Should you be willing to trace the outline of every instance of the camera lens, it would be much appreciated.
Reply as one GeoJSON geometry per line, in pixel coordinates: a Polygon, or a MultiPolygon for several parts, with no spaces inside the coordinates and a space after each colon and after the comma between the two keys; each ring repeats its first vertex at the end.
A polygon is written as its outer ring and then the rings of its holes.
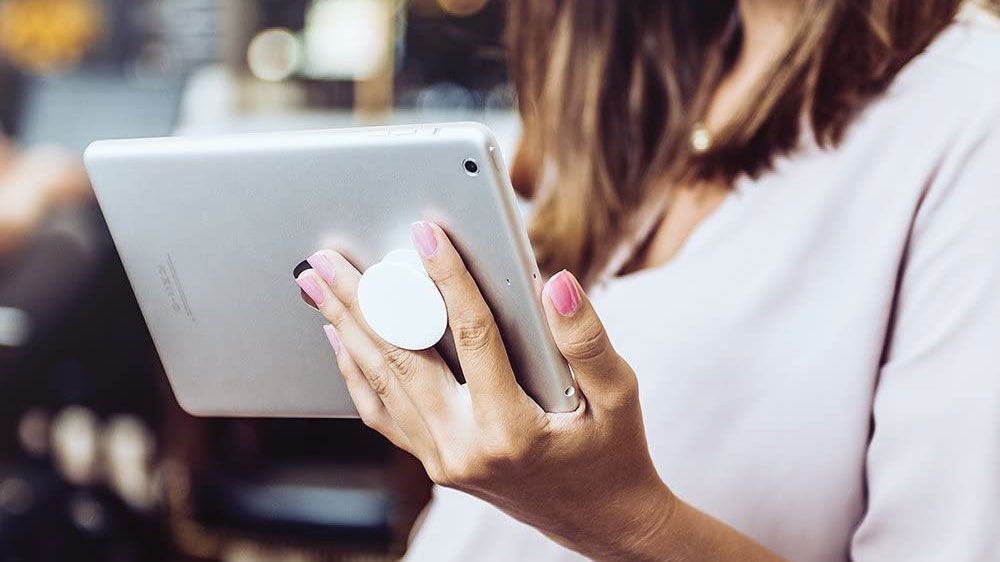
{"type": "Polygon", "coordinates": [[[476,161],[471,159],[466,159],[463,164],[466,172],[471,175],[477,175],[479,171],[479,167],[476,161]]]}

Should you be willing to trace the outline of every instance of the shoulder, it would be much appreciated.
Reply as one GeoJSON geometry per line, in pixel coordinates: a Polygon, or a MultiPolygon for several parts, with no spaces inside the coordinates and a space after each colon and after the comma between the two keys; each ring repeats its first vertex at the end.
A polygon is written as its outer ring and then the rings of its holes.
{"type": "Polygon", "coordinates": [[[991,9],[983,7],[974,2],[969,2],[960,12],[953,23],[932,43],[927,52],[928,58],[952,63],[964,68],[972,74],[996,81],[1000,79],[1000,15],[991,9]]]}
{"type": "MultiPolygon", "coordinates": [[[[937,127],[924,129],[925,137],[940,132],[947,141],[941,145],[941,159],[926,189],[918,218],[945,230],[952,228],[971,240],[975,239],[972,232],[988,233],[993,239],[1000,234],[1000,190],[996,180],[1000,173],[1000,17],[993,11],[969,1],[953,24],[927,49],[922,61],[925,74],[919,79],[926,99],[934,101],[937,127]]],[[[988,247],[987,239],[976,240],[979,249],[988,247]]]]}
{"type": "Polygon", "coordinates": [[[962,150],[963,146],[978,144],[986,137],[996,136],[1000,131],[1000,18],[992,11],[969,2],[955,19],[932,43],[925,51],[902,70],[878,106],[887,111],[874,111],[894,120],[896,132],[913,140],[937,138],[943,142],[942,149],[946,154],[962,150]]]}
{"type": "Polygon", "coordinates": [[[915,87],[926,95],[937,97],[939,101],[956,103],[953,109],[961,109],[960,104],[988,111],[993,107],[1000,106],[1000,19],[997,13],[974,2],[968,2],[962,9],[952,24],[945,29],[932,43],[923,54],[913,61],[900,75],[898,87],[905,89],[915,87]]]}
{"type": "MultiPolygon", "coordinates": [[[[919,211],[924,215],[939,215],[932,211],[946,199],[953,208],[963,206],[968,209],[1000,197],[1000,188],[994,178],[1000,177],[1000,21],[990,11],[969,4],[927,49],[904,68],[888,90],[859,115],[836,150],[826,155],[845,171],[870,177],[864,184],[885,186],[881,189],[868,189],[857,192],[860,200],[868,201],[885,196],[894,197],[892,204],[907,208],[911,216],[919,211]]],[[[995,221],[997,215],[996,205],[987,205],[975,212],[989,212],[995,221]]]]}

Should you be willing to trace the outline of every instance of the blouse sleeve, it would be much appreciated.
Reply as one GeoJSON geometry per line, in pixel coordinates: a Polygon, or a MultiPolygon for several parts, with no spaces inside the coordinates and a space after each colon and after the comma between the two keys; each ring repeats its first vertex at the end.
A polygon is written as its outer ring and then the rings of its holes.
{"type": "Polygon", "coordinates": [[[1000,119],[993,117],[989,126],[977,122],[978,133],[966,138],[964,154],[943,162],[931,183],[915,217],[899,281],[894,318],[874,396],[872,430],[865,466],[868,491],[868,507],[852,540],[851,555],[856,562],[937,560],[954,562],[1000,560],[1000,119]]]}

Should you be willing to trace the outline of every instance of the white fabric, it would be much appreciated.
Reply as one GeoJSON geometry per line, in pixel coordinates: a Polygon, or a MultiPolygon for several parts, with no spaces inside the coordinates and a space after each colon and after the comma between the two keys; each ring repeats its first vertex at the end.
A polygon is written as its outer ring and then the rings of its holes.
{"type": "MultiPolygon", "coordinates": [[[[637,371],[652,456],[663,478],[681,497],[790,559],[803,562],[968,561],[1000,560],[1000,30],[983,13],[971,8],[899,76],[889,93],[863,113],[835,152],[806,146],[758,181],[741,181],[732,196],[696,230],[676,259],[665,266],[619,279],[593,293],[616,347],[637,371]]],[[[566,561],[580,558],[478,500],[440,488],[407,560],[415,561],[566,561]]]]}

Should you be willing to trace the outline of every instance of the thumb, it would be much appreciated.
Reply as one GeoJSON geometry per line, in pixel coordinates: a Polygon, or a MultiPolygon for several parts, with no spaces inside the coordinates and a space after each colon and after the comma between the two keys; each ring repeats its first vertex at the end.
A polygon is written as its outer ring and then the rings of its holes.
{"type": "Polygon", "coordinates": [[[543,302],[549,326],[555,342],[572,369],[579,389],[590,403],[600,408],[618,408],[634,402],[637,396],[637,385],[634,373],[613,348],[604,327],[575,277],[567,271],[562,271],[550,279],[543,290],[543,302]]]}

